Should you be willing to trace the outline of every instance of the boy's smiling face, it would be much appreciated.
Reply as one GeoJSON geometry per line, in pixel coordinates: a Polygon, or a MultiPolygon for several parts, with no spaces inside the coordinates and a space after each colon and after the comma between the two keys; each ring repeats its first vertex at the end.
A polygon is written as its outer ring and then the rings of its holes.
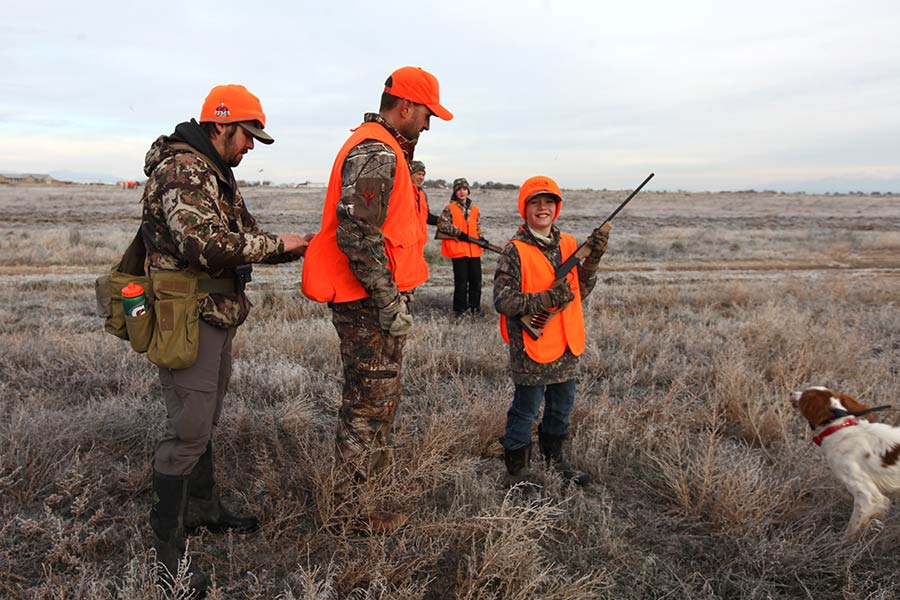
{"type": "Polygon", "coordinates": [[[526,223],[532,231],[541,235],[548,236],[553,222],[557,213],[557,207],[558,199],[550,194],[538,194],[526,201],[525,208],[526,223]]]}

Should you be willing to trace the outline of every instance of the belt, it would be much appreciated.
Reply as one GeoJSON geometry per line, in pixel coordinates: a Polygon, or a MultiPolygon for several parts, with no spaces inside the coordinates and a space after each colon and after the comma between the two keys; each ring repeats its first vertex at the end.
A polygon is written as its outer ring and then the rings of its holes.
{"type": "Polygon", "coordinates": [[[215,278],[211,279],[200,279],[197,283],[197,291],[204,293],[234,293],[236,290],[234,278],[215,278]]]}

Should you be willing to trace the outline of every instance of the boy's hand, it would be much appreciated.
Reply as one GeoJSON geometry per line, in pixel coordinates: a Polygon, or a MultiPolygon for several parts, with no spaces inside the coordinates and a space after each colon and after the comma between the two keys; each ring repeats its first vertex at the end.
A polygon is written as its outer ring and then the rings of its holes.
{"type": "Polygon", "coordinates": [[[587,244],[591,251],[589,255],[585,259],[585,263],[589,265],[596,265],[605,253],[607,249],[609,234],[611,227],[611,223],[605,223],[593,231],[587,240],[587,244]]]}
{"type": "Polygon", "coordinates": [[[553,285],[549,289],[539,293],[539,299],[544,310],[550,310],[554,308],[561,307],[571,301],[575,298],[574,294],[569,284],[565,279],[554,281],[553,285]]]}

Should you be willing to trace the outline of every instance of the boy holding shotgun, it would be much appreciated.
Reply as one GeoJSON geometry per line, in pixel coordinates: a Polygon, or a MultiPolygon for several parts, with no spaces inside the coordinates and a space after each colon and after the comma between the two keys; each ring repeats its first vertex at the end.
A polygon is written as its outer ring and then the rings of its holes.
{"type": "Polygon", "coordinates": [[[544,403],[544,412],[538,431],[540,448],[545,460],[566,480],[582,486],[590,483],[590,475],[572,468],[563,458],[562,448],[569,431],[570,420],[575,398],[578,357],[584,351],[585,339],[582,300],[594,289],[598,265],[607,247],[610,226],[608,222],[595,229],[583,247],[584,259],[562,279],[556,279],[555,269],[580,248],[573,236],[562,233],[554,223],[560,214],[562,203],[561,191],[555,181],[546,176],[536,176],[525,181],[519,190],[518,207],[524,222],[500,255],[494,279],[494,305],[501,318],[501,334],[509,345],[510,371],[515,387],[514,398],[508,411],[504,435],[499,439],[504,449],[508,480],[511,485],[527,479],[531,453],[532,427],[544,403]],[[558,313],[546,322],[536,339],[523,328],[521,316],[558,313]]]}

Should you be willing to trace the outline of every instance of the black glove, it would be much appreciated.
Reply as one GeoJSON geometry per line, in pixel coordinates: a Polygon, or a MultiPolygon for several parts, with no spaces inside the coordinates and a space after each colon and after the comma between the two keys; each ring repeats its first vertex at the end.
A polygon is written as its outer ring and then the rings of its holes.
{"type": "Polygon", "coordinates": [[[539,293],[539,299],[543,309],[548,311],[555,308],[559,308],[572,301],[575,297],[573,292],[568,282],[564,279],[560,280],[555,280],[552,286],[548,289],[539,293]]]}

